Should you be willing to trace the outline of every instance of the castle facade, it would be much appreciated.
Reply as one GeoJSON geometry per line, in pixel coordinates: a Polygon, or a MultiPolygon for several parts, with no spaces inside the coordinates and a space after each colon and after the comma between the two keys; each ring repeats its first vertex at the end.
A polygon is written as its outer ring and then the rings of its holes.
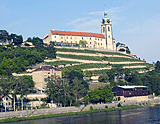
{"type": "Polygon", "coordinates": [[[50,30],[48,34],[43,38],[43,43],[50,44],[51,40],[53,43],[54,41],[56,45],[73,46],[79,46],[91,48],[105,49],[110,50],[116,51],[116,45],[114,37],[113,39],[112,28],[112,21],[107,16],[107,11],[105,10],[104,14],[104,18],[102,18],[101,23],[101,34],[95,33],[81,32],[63,31],[50,30]],[[82,41],[86,43],[84,44],[82,44],[82,41]]]}

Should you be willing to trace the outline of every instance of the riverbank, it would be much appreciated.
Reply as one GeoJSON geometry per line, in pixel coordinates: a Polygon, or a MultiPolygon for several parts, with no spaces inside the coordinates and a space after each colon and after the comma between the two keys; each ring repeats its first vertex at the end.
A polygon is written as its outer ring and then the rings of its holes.
{"type": "Polygon", "coordinates": [[[53,114],[48,114],[36,116],[26,117],[15,117],[11,118],[3,119],[0,120],[0,123],[17,122],[21,121],[32,120],[40,119],[51,118],[55,117],[68,116],[79,115],[84,114],[95,113],[100,112],[115,111],[122,110],[131,109],[142,108],[142,106],[134,105],[129,105],[127,106],[123,106],[115,108],[116,107],[101,109],[95,109],[86,111],[74,112],[63,113],[53,114]]]}

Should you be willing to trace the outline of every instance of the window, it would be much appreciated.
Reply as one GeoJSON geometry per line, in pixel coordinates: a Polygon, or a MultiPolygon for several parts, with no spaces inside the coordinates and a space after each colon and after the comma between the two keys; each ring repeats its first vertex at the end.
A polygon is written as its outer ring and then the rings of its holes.
{"type": "Polygon", "coordinates": [[[72,41],[71,42],[72,44],[72,41]]]}
{"type": "Polygon", "coordinates": [[[82,39],[83,41],[83,36],[82,39]]]}
{"type": "Polygon", "coordinates": [[[101,44],[102,46],[102,43],[101,44]]]}
{"type": "Polygon", "coordinates": [[[44,73],[44,76],[46,76],[46,73],[44,73]]]}
{"type": "Polygon", "coordinates": [[[68,41],[67,42],[68,44],[68,41]]]}
{"type": "Polygon", "coordinates": [[[105,27],[103,27],[103,34],[105,31],[105,27]]]}
{"type": "Polygon", "coordinates": [[[108,31],[110,31],[110,27],[108,27],[108,31]]]}
{"type": "Polygon", "coordinates": [[[55,41],[56,43],[56,40],[55,41]]]}
{"type": "Polygon", "coordinates": [[[101,40],[102,42],[102,39],[101,40]]]}
{"type": "Polygon", "coordinates": [[[53,74],[53,69],[52,72],[53,74]]]}
{"type": "Polygon", "coordinates": [[[63,37],[60,38],[63,39],[63,37]]]}
{"type": "Polygon", "coordinates": [[[97,40],[97,38],[94,39],[97,40]]]}
{"type": "Polygon", "coordinates": [[[99,42],[99,37],[98,40],[99,42]]]}
{"type": "Polygon", "coordinates": [[[57,76],[59,76],[59,73],[57,73],[57,76]]]}
{"type": "Polygon", "coordinates": [[[68,36],[65,38],[68,39],[68,36]]]}
{"type": "Polygon", "coordinates": [[[110,34],[108,37],[110,38],[110,34]]]}
{"type": "Polygon", "coordinates": [[[63,43],[63,41],[60,42],[63,43]]]}
{"type": "Polygon", "coordinates": [[[99,46],[99,43],[98,44],[99,46]]]}
{"type": "Polygon", "coordinates": [[[91,41],[91,38],[90,39],[91,41]]]}
{"type": "Polygon", "coordinates": [[[7,102],[6,105],[7,107],[7,102]]]}
{"type": "Polygon", "coordinates": [[[10,101],[9,104],[10,106],[10,101]]]}
{"type": "Polygon", "coordinates": [[[74,42],[77,43],[77,41],[74,42]]]}
{"type": "Polygon", "coordinates": [[[44,78],[44,81],[47,82],[47,78],[44,78]]]}
{"type": "Polygon", "coordinates": [[[72,38],[73,37],[69,38],[72,39],[72,38]]]}
{"type": "Polygon", "coordinates": [[[91,42],[90,43],[91,45],[91,42]]]}
{"type": "Polygon", "coordinates": [[[55,37],[56,39],[56,36],[55,37]]]}
{"type": "Polygon", "coordinates": [[[6,98],[6,101],[8,101],[8,98],[6,98]]]}

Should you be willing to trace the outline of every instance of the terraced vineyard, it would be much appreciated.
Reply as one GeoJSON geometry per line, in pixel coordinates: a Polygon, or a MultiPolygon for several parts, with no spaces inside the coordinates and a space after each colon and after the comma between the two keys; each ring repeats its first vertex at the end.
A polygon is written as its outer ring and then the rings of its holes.
{"type": "Polygon", "coordinates": [[[133,56],[127,54],[123,54],[119,52],[115,52],[99,51],[92,50],[86,49],[80,50],[82,49],[76,49],[60,48],[56,48],[57,54],[57,59],[49,62],[45,62],[45,64],[50,64],[50,65],[58,67],[58,68],[63,70],[66,69],[71,70],[69,69],[80,70],[84,70],[82,71],[88,70],[92,72],[92,74],[96,74],[97,75],[102,74],[106,74],[106,72],[110,69],[115,66],[120,65],[125,69],[129,68],[130,69],[132,70],[143,71],[152,67],[153,65],[146,63],[145,62],[133,57],[133,56]]]}

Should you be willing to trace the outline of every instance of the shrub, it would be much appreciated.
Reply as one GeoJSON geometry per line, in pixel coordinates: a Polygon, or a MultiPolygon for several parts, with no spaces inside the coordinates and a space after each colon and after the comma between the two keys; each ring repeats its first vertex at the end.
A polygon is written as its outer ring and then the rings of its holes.
{"type": "Polygon", "coordinates": [[[121,103],[118,103],[118,107],[121,107],[122,106],[121,103]]]}
{"type": "Polygon", "coordinates": [[[76,102],[75,103],[74,101],[73,106],[78,107],[80,106],[80,103],[76,102]]]}
{"type": "Polygon", "coordinates": [[[94,107],[90,106],[90,110],[93,110],[93,108],[94,107]]]}
{"type": "Polygon", "coordinates": [[[106,108],[108,108],[107,104],[105,107],[106,108]]]}

